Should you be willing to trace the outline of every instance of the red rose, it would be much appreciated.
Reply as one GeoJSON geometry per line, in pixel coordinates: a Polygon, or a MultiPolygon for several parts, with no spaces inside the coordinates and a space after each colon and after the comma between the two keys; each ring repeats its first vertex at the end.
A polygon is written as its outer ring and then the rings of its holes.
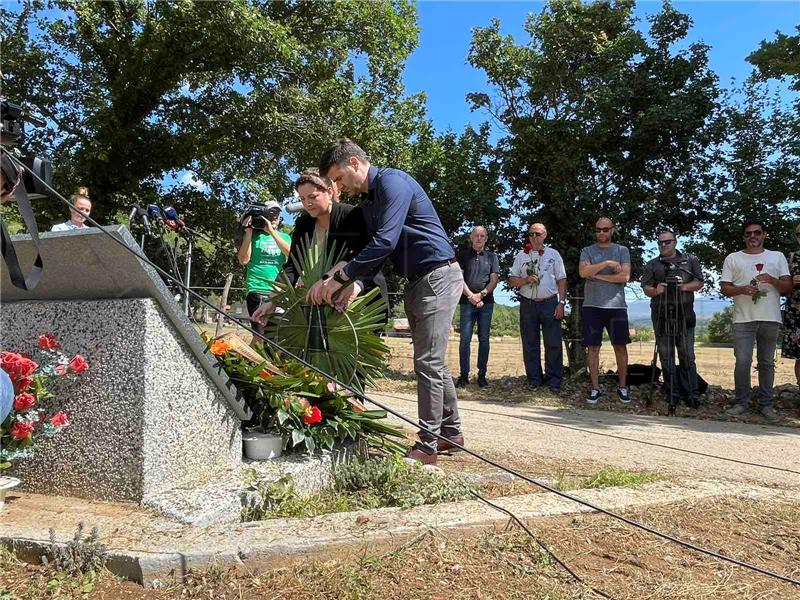
{"type": "Polygon", "coordinates": [[[28,421],[24,421],[22,422],[16,422],[11,430],[11,436],[16,440],[23,440],[29,437],[33,432],[35,427],[33,423],[28,421]]]}
{"type": "Polygon", "coordinates": [[[0,355],[0,367],[10,375],[16,373],[16,365],[18,361],[22,359],[21,355],[15,353],[7,352],[2,352],[0,355]]]}
{"type": "Polygon", "coordinates": [[[314,406],[307,410],[303,416],[303,421],[308,425],[312,425],[321,422],[322,418],[322,413],[318,407],[314,406]]]}
{"type": "Polygon", "coordinates": [[[16,362],[15,367],[15,374],[18,378],[29,377],[35,372],[39,365],[32,360],[23,356],[19,356],[19,358],[16,362]]]}
{"type": "Polygon", "coordinates": [[[17,395],[14,399],[13,408],[19,412],[28,410],[34,407],[36,403],[36,397],[29,393],[25,392],[17,395]]]}
{"type": "Polygon", "coordinates": [[[523,248],[523,252],[528,253],[530,253],[532,249],[532,244],[530,243],[526,243],[523,248]]]}
{"type": "Polygon", "coordinates": [[[763,263],[759,263],[755,265],[756,269],[760,272],[763,270],[764,266],[764,264],[763,263]]]}
{"type": "Polygon", "coordinates": [[[45,333],[40,336],[38,346],[40,350],[51,350],[56,349],[60,347],[60,343],[55,336],[49,333],[45,333]]]}
{"type": "Polygon", "coordinates": [[[67,366],[62,364],[57,364],[54,369],[57,375],[63,376],[68,374],[67,366]]]}
{"type": "Polygon", "coordinates": [[[85,372],[89,368],[88,364],[84,358],[80,354],[76,354],[69,363],[68,367],[73,373],[78,374],[85,372]]]}
{"type": "Polygon", "coordinates": [[[49,421],[51,425],[58,427],[65,427],[70,424],[67,416],[65,412],[61,411],[51,417],[49,421]]]}
{"type": "Polygon", "coordinates": [[[33,378],[29,377],[18,377],[13,382],[15,391],[17,394],[25,392],[29,389],[33,382],[33,378]]]}
{"type": "Polygon", "coordinates": [[[545,252],[544,248],[538,250],[538,252],[539,256],[543,256],[545,252]]]}

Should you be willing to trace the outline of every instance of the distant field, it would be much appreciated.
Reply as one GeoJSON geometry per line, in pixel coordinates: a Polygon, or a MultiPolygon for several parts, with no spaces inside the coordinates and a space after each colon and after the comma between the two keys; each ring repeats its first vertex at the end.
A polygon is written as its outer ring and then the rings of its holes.
{"type": "MultiPolygon", "coordinates": [[[[696,353],[698,371],[709,383],[733,389],[733,377],[734,357],[732,348],[707,347],[697,346],[696,353]]],[[[513,376],[524,376],[520,338],[492,338],[488,369],[488,377],[513,376]]],[[[406,372],[413,370],[413,359],[410,338],[387,338],[392,353],[390,365],[395,370],[406,372]]],[[[653,343],[635,342],[629,345],[629,358],[631,363],[641,363],[648,364],[652,361],[653,343]]],[[[775,384],[794,383],[793,362],[778,356],[775,384]]],[[[448,347],[447,362],[452,372],[457,375],[459,371],[458,360],[458,336],[453,336],[448,347]]],[[[615,370],[614,356],[610,345],[604,344],[601,350],[601,368],[615,370]]],[[[471,373],[476,374],[477,343],[473,337],[471,356],[472,360],[471,373]]],[[[754,372],[753,381],[755,386],[756,377],[754,372]]]]}

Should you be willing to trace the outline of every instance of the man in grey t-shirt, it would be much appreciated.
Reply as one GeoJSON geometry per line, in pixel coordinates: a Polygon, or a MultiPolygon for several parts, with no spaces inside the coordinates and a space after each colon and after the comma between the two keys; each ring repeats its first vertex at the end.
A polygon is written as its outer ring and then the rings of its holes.
{"type": "Polygon", "coordinates": [[[626,384],[628,359],[627,346],[630,342],[627,312],[624,290],[630,276],[630,254],[627,248],[612,242],[615,224],[608,218],[602,216],[595,225],[596,243],[582,249],[579,265],[579,275],[585,279],[582,319],[582,344],[587,347],[587,358],[592,388],[586,400],[589,404],[595,405],[602,394],[599,385],[599,356],[603,330],[607,330],[615,353],[619,383],[617,394],[620,400],[626,404],[630,402],[629,392],[626,384]]]}

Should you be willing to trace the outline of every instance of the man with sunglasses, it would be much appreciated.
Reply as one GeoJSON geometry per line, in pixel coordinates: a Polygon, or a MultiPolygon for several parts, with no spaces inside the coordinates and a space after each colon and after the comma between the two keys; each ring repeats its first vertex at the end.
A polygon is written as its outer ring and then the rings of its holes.
{"type": "Polygon", "coordinates": [[[579,261],[579,275],[585,280],[582,319],[582,343],[587,349],[587,359],[592,388],[585,401],[591,405],[596,405],[602,393],[599,384],[600,352],[603,330],[607,331],[615,354],[619,383],[617,394],[621,402],[628,405],[630,398],[627,383],[627,371],[628,359],[627,346],[630,342],[625,286],[629,280],[631,268],[629,248],[613,242],[614,224],[608,217],[600,217],[595,226],[596,243],[582,249],[579,261]]]}
{"type": "Polygon", "coordinates": [[[562,257],[554,248],[543,246],[548,234],[544,224],[534,222],[529,229],[529,242],[516,257],[510,272],[509,284],[519,289],[520,307],[520,329],[522,341],[523,355],[528,387],[534,390],[545,383],[552,391],[559,390],[564,377],[561,323],[566,302],[566,274],[562,257]],[[543,375],[541,362],[540,331],[544,339],[545,359],[545,370],[543,375]]]}
{"type": "Polygon", "coordinates": [[[656,344],[665,382],[672,395],[668,402],[673,405],[677,403],[678,396],[682,394],[686,403],[693,408],[698,406],[698,391],[694,347],[694,335],[696,324],[696,316],[694,310],[694,292],[703,287],[702,269],[696,257],[677,250],[677,240],[673,231],[665,229],[656,234],[660,254],[645,265],[642,281],[643,292],[651,299],[651,317],[656,338],[656,344]],[[677,293],[668,295],[668,274],[680,280],[677,293]],[[679,363],[675,380],[671,380],[676,351],[679,363]],[[674,331],[667,324],[670,319],[676,319],[674,331]],[[681,301],[679,307],[675,300],[681,301]]]}
{"type": "Polygon", "coordinates": [[[758,389],[759,409],[761,414],[771,422],[779,417],[773,407],[773,391],[777,338],[781,326],[780,295],[790,293],[792,285],[788,263],[782,253],[765,249],[766,228],[763,222],[756,220],[747,220],[743,228],[744,250],[729,254],[724,261],[721,279],[721,292],[734,300],[734,350],[736,361],[734,374],[735,388],[735,404],[725,412],[730,416],[737,416],[745,413],[752,393],[750,372],[754,345],[756,347],[759,385],[758,389]]]}

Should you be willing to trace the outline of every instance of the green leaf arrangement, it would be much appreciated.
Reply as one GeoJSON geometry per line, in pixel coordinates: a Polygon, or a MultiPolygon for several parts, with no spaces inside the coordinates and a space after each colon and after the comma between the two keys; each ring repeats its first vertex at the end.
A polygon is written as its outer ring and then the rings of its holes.
{"type": "Polygon", "coordinates": [[[325,305],[307,305],[305,298],[308,289],[321,279],[341,258],[343,253],[336,251],[335,244],[329,252],[324,244],[315,244],[306,239],[301,242],[302,246],[299,258],[291,257],[305,287],[295,288],[285,278],[276,282],[271,301],[284,312],[272,316],[266,334],[284,348],[346,384],[362,392],[365,386],[372,385],[383,375],[389,348],[376,333],[382,326],[386,307],[378,288],[356,298],[343,313],[325,305]]]}

